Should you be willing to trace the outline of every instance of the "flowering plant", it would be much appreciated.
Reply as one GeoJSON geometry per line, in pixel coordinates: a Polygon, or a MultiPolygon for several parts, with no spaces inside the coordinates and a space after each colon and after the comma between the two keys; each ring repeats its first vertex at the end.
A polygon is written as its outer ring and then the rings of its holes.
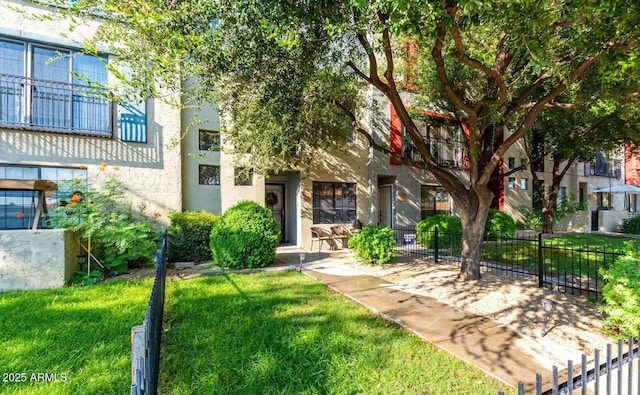
{"type": "Polygon", "coordinates": [[[100,167],[101,174],[108,178],[101,188],[96,190],[90,190],[86,183],[78,183],[73,179],[62,190],[73,191],[67,196],[61,196],[61,205],[53,211],[52,217],[55,227],[68,229],[77,233],[84,248],[90,250],[90,261],[95,260],[102,266],[104,271],[120,273],[125,272],[128,268],[147,264],[152,262],[159,234],[154,228],[151,222],[144,217],[144,212],[135,212],[129,203],[125,201],[121,183],[116,168],[111,172],[107,172],[107,166],[104,162],[100,167]]]}

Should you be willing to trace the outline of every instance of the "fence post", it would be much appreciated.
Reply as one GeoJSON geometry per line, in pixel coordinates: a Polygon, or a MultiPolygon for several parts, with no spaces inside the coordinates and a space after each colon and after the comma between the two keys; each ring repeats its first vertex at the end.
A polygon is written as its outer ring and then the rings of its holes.
{"type": "Polygon", "coordinates": [[[544,285],[544,279],[543,281],[544,273],[544,263],[543,240],[543,233],[539,233],[538,236],[538,287],[543,289],[544,285]]]}
{"type": "Polygon", "coordinates": [[[439,233],[437,225],[434,230],[434,250],[435,258],[434,256],[435,263],[438,263],[439,247],[439,233]]]}
{"type": "Polygon", "coordinates": [[[132,327],[131,332],[132,362],[132,387],[137,388],[135,393],[139,393],[140,389],[145,388],[144,384],[142,382],[142,377],[135,371],[141,372],[143,367],[139,363],[147,358],[146,345],[146,331],[145,325],[140,325],[132,327]]]}

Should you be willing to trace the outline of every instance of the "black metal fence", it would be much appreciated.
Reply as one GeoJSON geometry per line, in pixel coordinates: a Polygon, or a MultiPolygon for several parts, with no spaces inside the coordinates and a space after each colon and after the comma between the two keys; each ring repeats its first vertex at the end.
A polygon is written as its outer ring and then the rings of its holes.
{"type": "MultiPolygon", "coordinates": [[[[578,389],[580,394],[627,395],[640,395],[640,353],[637,343],[634,349],[634,337],[630,335],[626,344],[619,339],[615,351],[613,345],[608,344],[605,355],[601,355],[601,350],[596,350],[591,357],[582,354],[580,364],[574,366],[574,362],[569,359],[566,370],[559,372],[558,367],[553,366],[551,378],[545,379],[541,374],[537,374],[534,388],[525,388],[524,383],[519,382],[517,388],[518,395],[530,394],[545,395],[575,394],[578,389]]],[[[497,395],[504,395],[504,391],[499,391],[497,395]]],[[[637,338],[640,339],[640,332],[637,338]]]]}
{"type": "MultiPolygon", "coordinates": [[[[599,272],[602,267],[606,267],[623,253],[611,247],[583,246],[569,245],[540,233],[521,233],[514,237],[495,234],[485,235],[481,250],[481,266],[493,271],[517,277],[537,278],[538,286],[574,294],[580,294],[597,299],[601,297],[601,286],[603,282],[599,272]]],[[[412,256],[429,256],[434,258],[435,262],[445,261],[456,264],[462,260],[462,233],[442,231],[437,229],[430,231],[418,231],[413,227],[395,227],[397,248],[402,254],[412,256]]]]}
{"type": "Polygon", "coordinates": [[[132,376],[131,395],[151,394],[156,395],[157,391],[162,324],[165,296],[166,270],[168,241],[166,231],[162,238],[161,249],[156,252],[156,273],[153,287],[143,324],[132,328],[131,332],[132,350],[132,376]]]}

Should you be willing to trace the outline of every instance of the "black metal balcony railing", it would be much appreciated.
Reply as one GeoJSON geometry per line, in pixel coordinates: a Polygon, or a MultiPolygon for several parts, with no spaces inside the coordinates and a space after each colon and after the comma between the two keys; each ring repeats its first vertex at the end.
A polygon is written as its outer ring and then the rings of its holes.
{"type": "Polygon", "coordinates": [[[0,74],[0,127],[70,133],[108,137],[112,136],[112,104],[108,99],[108,90],[104,88],[58,82],[13,75],[0,74]]]}
{"type": "MultiPolygon", "coordinates": [[[[463,153],[465,149],[465,145],[462,141],[450,139],[442,139],[424,138],[423,141],[430,151],[436,162],[439,166],[459,169],[463,167],[463,153]]],[[[410,139],[406,138],[403,141],[403,156],[405,159],[409,159],[420,162],[426,162],[415,145],[410,139]]]]}
{"type": "Polygon", "coordinates": [[[610,159],[599,157],[597,157],[595,161],[590,163],[589,169],[591,176],[601,176],[613,178],[620,178],[622,170],[622,160],[618,159],[610,159]]]}

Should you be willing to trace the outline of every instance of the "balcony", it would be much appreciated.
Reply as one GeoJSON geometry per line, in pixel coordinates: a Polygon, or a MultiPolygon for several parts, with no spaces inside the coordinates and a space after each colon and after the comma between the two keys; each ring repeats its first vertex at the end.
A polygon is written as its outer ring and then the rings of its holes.
{"type": "MultiPolygon", "coordinates": [[[[438,166],[461,170],[464,166],[464,157],[463,153],[466,148],[464,142],[458,140],[448,139],[423,138],[424,143],[428,147],[438,166]]],[[[403,158],[419,162],[425,163],[424,159],[415,145],[406,135],[403,141],[403,158]]]]}
{"type": "Polygon", "coordinates": [[[7,128],[108,137],[112,137],[113,105],[108,99],[110,92],[105,88],[44,80],[13,75],[0,74],[0,127],[7,128]]]}
{"type": "Polygon", "coordinates": [[[595,161],[588,164],[589,166],[589,175],[594,176],[600,176],[612,178],[621,178],[622,172],[622,160],[618,159],[610,159],[601,156],[597,156],[595,161]]]}

